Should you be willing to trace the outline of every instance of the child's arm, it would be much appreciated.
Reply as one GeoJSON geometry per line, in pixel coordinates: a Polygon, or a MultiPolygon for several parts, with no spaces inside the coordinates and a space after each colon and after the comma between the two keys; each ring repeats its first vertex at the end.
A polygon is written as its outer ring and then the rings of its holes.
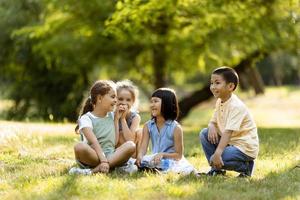
{"type": "Polygon", "coordinates": [[[221,137],[220,141],[215,152],[212,156],[211,161],[210,159],[210,164],[217,169],[221,169],[224,164],[221,156],[225,148],[228,144],[230,140],[232,132],[231,130],[225,130],[221,137]]]}
{"type": "Polygon", "coordinates": [[[219,137],[218,133],[217,124],[211,121],[208,126],[208,140],[213,144],[217,144],[219,141],[219,137]]]}
{"type": "Polygon", "coordinates": [[[83,128],[81,130],[89,143],[92,149],[94,149],[97,155],[99,160],[99,164],[104,163],[108,163],[107,159],[104,154],[100,145],[91,128],[87,127],[83,128]]]}
{"type": "Polygon", "coordinates": [[[122,126],[123,135],[126,141],[135,141],[135,137],[136,137],[135,133],[136,131],[139,127],[139,126],[141,119],[139,115],[137,114],[133,119],[130,127],[128,127],[128,125],[126,121],[126,118],[121,118],[121,122],[122,126]]]}
{"type": "Polygon", "coordinates": [[[139,151],[138,149],[138,154],[136,162],[138,166],[140,166],[142,158],[145,154],[146,154],[149,142],[149,138],[150,139],[148,128],[146,123],[143,128],[143,132],[141,144],[139,151]]]}
{"type": "Polygon", "coordinates": [[[168,158],[176,160],[180,160],[182,158],[184,146],[183,143],[183,131],[181,127],[182,126],[177,125],[177,126],[174,131],[174,144],[175,152],[173,153],[163,153],[165,152],[159,153],[153,158],[155,163],[158,164],[162,158],[168,158]]]}
{"type": "Polygon", "coordinates": [[[115,145],[117,145],[119,141],[119,122],[120,116],[119,109],[118,106],[114,113],[114,118],[115,134],[115,145]]]}

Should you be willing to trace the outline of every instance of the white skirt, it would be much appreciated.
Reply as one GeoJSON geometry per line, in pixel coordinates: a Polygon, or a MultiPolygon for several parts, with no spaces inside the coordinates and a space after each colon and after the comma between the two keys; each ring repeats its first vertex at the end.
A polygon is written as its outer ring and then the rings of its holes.
{"type": "MultiPolygon", "coordinates": [[[[167,159],[169,160],[167,168],[163,167],[163,170],[160,170],[165,173],[169,172],[178,173],[182,174],[187,175],[191,173],[196,171],[192,164],[190,164],[188,160],[183,156],[180,160],[167,159]]],[[[149,155],[145,155],[142,160],[141,162],[142,166],[149,168],[155,168],[162,169],[161,164],[162,163],[155,165],[153,161],[152,162],[153,158],[156,154],[153,154],[149,155]]]]}

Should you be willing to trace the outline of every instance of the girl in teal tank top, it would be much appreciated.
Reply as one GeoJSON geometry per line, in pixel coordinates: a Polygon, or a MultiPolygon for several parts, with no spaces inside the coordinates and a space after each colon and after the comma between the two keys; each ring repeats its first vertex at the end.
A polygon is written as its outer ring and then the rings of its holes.
{"type": "Polygon", "coordinates": [[[86,101],[81,115],[78,121],[78,125],[75,130],[80,132],[83,141],[74,146],[75,158],[81,167],[90,168],[86,169],[73,168],[68,172],[71,174],[88,174],[100,172],[104,173],[108,173],[110,169],[125,164],[135,151],[136,146],[131,140],[124,143],[115,150],[115,146],[118,142],[120,136],[114,131],[119,121],[115,120],[112,112],[117,102],[115,84],[111,81],[103,81],[99,80],[90,88],[90,96],[86,101]]]}

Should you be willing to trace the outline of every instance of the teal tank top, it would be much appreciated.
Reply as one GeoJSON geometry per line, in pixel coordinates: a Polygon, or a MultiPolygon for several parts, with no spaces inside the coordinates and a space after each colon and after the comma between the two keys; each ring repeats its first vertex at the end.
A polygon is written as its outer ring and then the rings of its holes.
{"type": "Polygon", "coordinates": [[[106,117],[102,118],[98,117],[96,118],[92,117],[90,113],[87,113],[87,116],[91,119],[93,127],[93,132],[95,135],[102,149],[102,150],[106,156],[113,154],[115,150],[115,134],[114,117],[112,112],[109,112],[106,117]]]}

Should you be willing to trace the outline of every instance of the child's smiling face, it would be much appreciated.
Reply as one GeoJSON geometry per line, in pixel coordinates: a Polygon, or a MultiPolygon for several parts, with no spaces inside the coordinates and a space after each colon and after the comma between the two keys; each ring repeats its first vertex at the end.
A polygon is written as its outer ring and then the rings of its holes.
{"type": "Polygon", "coordinates": [[[211,76],[211,80],[210,89],[214,96],[214,97],[219,98],[220,98],[225,101],[229,98],[233,90],[234,84],[232,83],[227,83],[222,75],[216,74],[212,74],[211,76]]]}
{"type": "Polygon", "coordinates": [[[130,91],[126,89],[120,89],[122,90],[118,91],[117,97],[118,99],[118,103],[116,104],[123,106],[128,106],[128,108],[129,110],[132,106],[134,102],[133,97],[130,91]]]}
{"type": "Polygon", "coordinates": [[[117,102],[116,95],[116,91],[112,89],[108,92],[108,93],[102,96],[100,95],[98,95],[98,97],[96,105],[100,105],[102,109],[103,109],[108,112],[111,111],[113,111],[114,107],[115,106],[117,102]]]}
{"type": "Polygon", "coordinates": [[[161,108],[162,100],[160,98],[156,97],[152,97],[150,100],[150,106],[151,114],[153,117],[157,117],[157,116],[161,115],[161,108]]]}

